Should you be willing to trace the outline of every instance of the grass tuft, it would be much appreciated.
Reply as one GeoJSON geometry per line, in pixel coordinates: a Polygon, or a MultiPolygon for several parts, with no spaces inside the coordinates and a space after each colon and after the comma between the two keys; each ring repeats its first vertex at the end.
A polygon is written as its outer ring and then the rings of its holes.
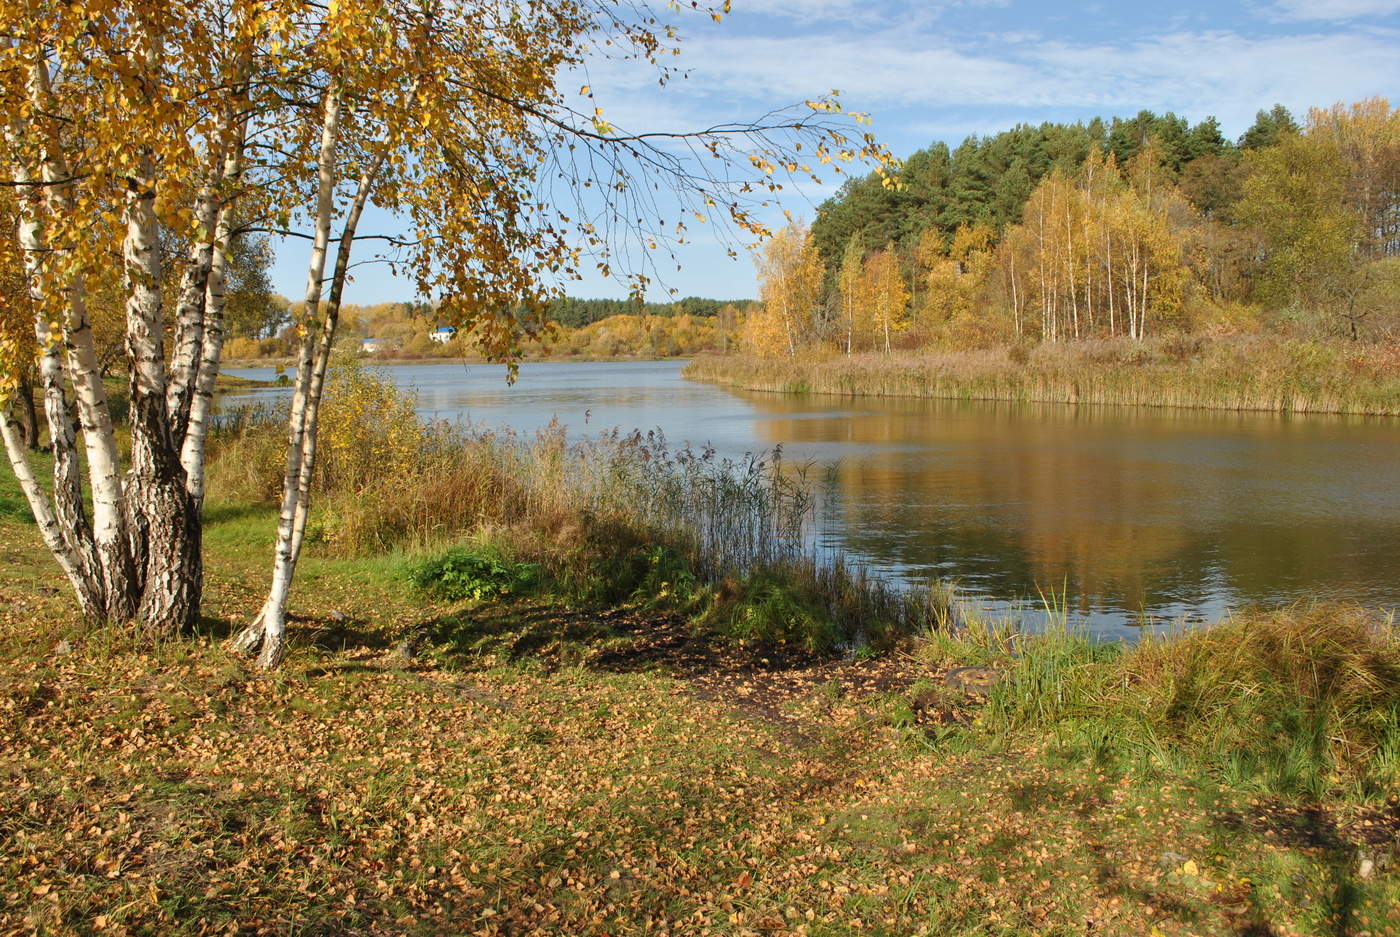
{"type": "Polygon", "coordinates": [[[1345,786],[1367,797],[1393,791],[1400,778],[1400,639],[1394,624],[1353,606],[1317,605],[1275,611],[1244,613],[1206,630],[1145,640],[1135,647],[1097,643],[1081,633],[1059,628],[1019,640],[1015,652],[1000,658],[1007,677],[992,693],[984,720],[992,730],[1005,733],[1041,732],[1051,727],[1067,748],[1099,762],[1150,769],[1185,765],[1216,773],[1232,786],[1314,795],[1345,786]]]}

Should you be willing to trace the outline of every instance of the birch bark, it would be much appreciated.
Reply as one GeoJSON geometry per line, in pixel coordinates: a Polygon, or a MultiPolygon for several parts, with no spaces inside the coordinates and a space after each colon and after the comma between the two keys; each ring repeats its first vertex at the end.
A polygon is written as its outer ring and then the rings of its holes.
{"type": "Polygon", "coordinates": [[[247,122],[244,118],[238,126],[222,171],[224,195],[219,206],[210,256],[210,265],[205,280],[205,294],[201,304],[203,315],[200,344],[184,432],[175,437],[180,447],[180,462],[184,472],[187,490],[197,510],[202,508],[205,491],[205,459],[208,423],[212,412],[214,390],[220,366],[223,346],[226,338],[225,318],[227,265],[232,235],[232,210],[231,193],[241,180],[243,151],[247,133],[247,122]]]}
{"type": "Polygon", "coordinates": [[[265,669],[275,668],[284,654],[286,605],[295,564],[292,538],[299,497],[299,482],[316,339],[314,328],[318,320],[323,279],[330,236],[341,103],[338,91],[331,89],[326,92],[317,167],[318,185],[315,231],[305,293],[306,336],[302,342],[297,381],[290,409],[287,456],[272,579],[269,594],[258,616],[233,640],[233,650],[243,653],[259,652],[258,664],[265,669]]]}
{"type": "Polygon", "coordinates": [[[355,233],[379,167],[378,161],[362,172],[339,242],[318,350],[308,395],[301,465],[299,470],[297,508],[293,524],[291,550],[293,565],[298,562],[310,508],[310,490],[314,472],[317,447],[319,412],[330,355],[333,346],[355,233]]]}
{"type": "MultiPolygon", "coordinates": [[[[62,344],[66,349],[67,375],[46,323],[36,322],[36,335],[45,351],[40,373],[55,460],[55,512],[76,550],[85,558],[90,552],[95,559],[90,590],[102,597],[94,610],[100,620],[121,621],[134,614],[137,589],[127,541],[124,492],[113,422],[86,304],[86,288],[81,274],[54,274],[63,246],[50,243],[44,235],[39,213],[44,209],[57,218],[73,212],[70,170],[57,133],[47,128],[42,135],[40,170],[46,205],[31,201],[19,235],[36,316],[59,301],[63,310],[62,344]],[[75,443],[71,413],[64,394],[65,377],[71,380],[82,430],[92,502],[92,519],[89,525],[81,499],[81,485],[75,464],[65,464],[63,486],[59,487],[60,460],[71,462],[75,443]]],[[[41,56],[32,64],[28,82],[31,104],[39,112],[56,112],[47,64],[41,56]]],[[[20,167],[20,179],[29,175],[20,167]]]]}

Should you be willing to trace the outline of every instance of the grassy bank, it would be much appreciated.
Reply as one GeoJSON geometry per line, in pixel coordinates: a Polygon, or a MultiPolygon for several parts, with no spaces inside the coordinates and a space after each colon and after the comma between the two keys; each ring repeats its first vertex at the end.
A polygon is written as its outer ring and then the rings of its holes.
{"type": "MultiPolygon", "coordinates": [[[[319,508],[307,538],[332,554],[354,556],[404,549],[433,554],[455,546],[455,553],[422,576],[466,593],[519,589],[510,570],[531,568],[530,583],[577,601],[603,603],[638,600],[683,611],[713,629],[743,639],[823,651],[839,646],[881,645],[933,627],[948,614],[943,594],[932,590],[896,590],[806,546],[803,533],[812,520],[812,502],[801,466],[785,466],[775,457],[717,458],[713,452],[671,447],[659,434],[611,434],[571,443],[557,425],[528,438],[444,424],[422,425],[413,402],[381,374],[351,364],[338,369],[328,386],[316,483],[319,508]]],[[[241,503],[272,504],[280,490],[285,435],[277,418],[249,410],[229,417],[213,443],[210,487],[241,503]]]]}
{"type": "Polygon", "coordinates": [[[891,355],[870,354],[795,360],[702,356],[687,366],[684,374],[694,380],[772,392],[1209,408],[1294,413],[1329,413],[1400,415],[1400,356],[1395,347],[1250,338],[1206,340],[1182,337],[1146,342],[1102,341],[963,352],[923,352],[891,355]]]}

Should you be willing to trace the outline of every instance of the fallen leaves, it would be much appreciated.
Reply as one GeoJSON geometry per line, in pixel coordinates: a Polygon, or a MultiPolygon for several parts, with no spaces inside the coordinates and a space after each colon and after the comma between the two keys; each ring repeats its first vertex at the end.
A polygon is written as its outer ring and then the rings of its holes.
{"type": "MultiPolygon", "coordinates": [[[[586,647],[569,660],[498,654],[492,649],[450,673],[423,662],[405,670],[386,656],[401,631],[442,613],[353,582],[353,565],[321,582],[325,606],[394,623],[379,647],[299,645],[285,673],[265,679],[243,671],[217,645],[194,641],[153,653],[76,643],[59,661],[24,656],[30,621],[3,618],[8,671],[0,678],[0,775],[11,798],[0,808],[0,932],[284,933],[296,929],[373,935],[405,932],[517,935],[787,935],[1083,932],[1169,934],[1236,930],[1263,906],[1273,927],[1287,934],[1326,931],[1308,912],[1329,876],[1327,844],[1279,840],[1279,804],[1245,804],[1220,859],[1222,806],[1183,783],[1130,783],[1098,772],[1054,764],[1037,751],[913,752],[888,724],[865,717],[879,701],[917,678],[914,663],[789,660],[706,646],[670,622],[629,612],[597,616],[586,647]],[[1212,877],[1232,884],[1213,893],[1175,878],[1198,877],[1206,856],[1212,877]]],[[[1379,873],[1357,900],[1356,920],[1373,934],[1396,934],[1394,918],[1377,898],[1396,893],[1379,873]]],[[[226,603],[257,602],[219,578],[210,592],[226,603]]],[[[581,613],[552,609],[549,627],[582,627],[581,613]]],[[[313,607],[299,634],[319,627],[313,607]]],[[[1386,830],[1378,814],[1362,829],[1386,830]]]]}

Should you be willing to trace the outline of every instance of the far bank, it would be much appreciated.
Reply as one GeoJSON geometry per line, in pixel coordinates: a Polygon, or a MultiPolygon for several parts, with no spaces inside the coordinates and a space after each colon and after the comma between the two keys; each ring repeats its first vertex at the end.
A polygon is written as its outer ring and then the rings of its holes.
{"type": "Polygon", "coordinates": [[[1400,346],[1250,338],[1208,340],[1191,337],[1171,337],[1153,341],[1108,340],[1064,345],[1015,346],[973,351],[924,351],[847,355],[817,354],[777,357],[699,355],[682,372],[691,380],[751,390],[782,393],[1170,407],[1314,414],[1400,415],[1400,346]]]}

